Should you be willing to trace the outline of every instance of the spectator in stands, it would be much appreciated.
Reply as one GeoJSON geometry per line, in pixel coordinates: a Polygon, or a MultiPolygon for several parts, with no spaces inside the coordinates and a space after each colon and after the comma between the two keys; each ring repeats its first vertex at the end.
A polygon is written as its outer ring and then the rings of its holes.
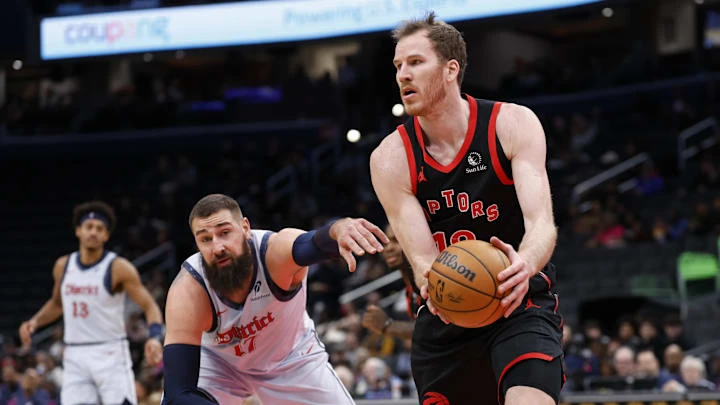
{"type": "Polygon", "coordinates": [[[709,364],[709,369],[708,378],[714,383],[716,387],[716,391],[720,391],[720,350],[714,353],[711,358],[709,364]]]}
{"type": "Polygon", "coordinates": [[[699,190],[715,189],[716,191],[720,186],[720,167],[718,164],[716,159],[710,151],[706,151],[701,157],[699,166],[695,181],[695,188],[699,190]]]}
{"type": "Polygon", "coordinates": [[[2,359],[0,363],[2,367],[2,379],[0,382],[0,404],[6,404],[9,400],[20,388],[20,378],[15,367],[16,362],[13,358],[8,356],[2,359]]]}
{"type": "Polygon", "coordinates": [[[714,383],[706,379],[706,368],[704,362],[698,357],[688,355],[681,361],[680,368],[682,381],[688,391],[714,391],[716,387],[714,383]]]}
{"type": "Polygon", "coordinates": [[[661,371],[661,374],[666,375],[670,378],[677,381],[681,381],[680,372],[680,365],[684,357],[684,353],[681,347],[677,344],[671,344],[666,347],[664,354],[664,366],[661,371]]]}
{"type": "Polygon", "coordinates": [[[658,363],[663,355],[664,347],[662,339],[659,334],[658,329],[654,321],[649,318],[644,318],[640,320],[639,327],[639,348],[647,350],[647,349],[652,350],[658,363]]]}
{"type": "Polygon", "coordinates": [[[604,212],[599,228],[599,230],[595,235],[588,243],[588,247],[593,247],[616,248],[625,246],[625,236],[626,230],[618,221],[616,214],[611,212],[604,212]]]}
{"type": "Polygon", "coordinates": [[[8,405],[25,405],[29,404],[36,405],[54,405],[47,390],[39,387],[41,379],[37,371],[33,368],[27,368],[24,373],[20,378],[20,389],[14,393],[8,402],[8,405]]]}
{"type": "Polygon", "coordinates": [[[661,389],[666,383],[673,379],[667,373],[663,374],[661,371],[659,361],[652,350],[648,349],[642,349],[637,353],[636,360],[637,368],[636,377],[646,379],[656,379],[656,388],[661,389]]]}
{"type": "Polygon", "coordinates": [[[419,289],[416,288],[413,275],[408,263],[404,256],[399,244],[391,227],[389,225],[385,228],[385,232],[390,242],[386,245],[383,256],[388,268],[400,270],[405,286],[405,298],[407,302],[408,317],[412,320],[408,321],[396,320],[388,316],[383,309],[375,305],[368,306],[363,316],[363,326],[378,334],[385,334],[403,339],[411,339],[414,325],[414,319],[415,313],[419,305],[419,289]]]}
{"type": "Polygon", "coordinates": [[[617,332],[617,336],[613,340],[613,346],[626,346],[631,348],[635,350],[640,346],[640,338],[636,335],[635,331],[635,327],[633,323],[631,318],[627,317],[621,317],[618,322],[617,332]]]}
{"type": "Polygon", "coordinates": [[[350,394],[354,397],[356,396],[355,391],[356,379],[355,374],[349,366],[345,364],[340,364],[334,366],[335,371],[341,381],[350,394]]]}
{"type": "Polygon", "coordinates": [[[682,238],[686,233],[689,227],[689,223],[687,219],[682,215],[678,209],[673,209],[668,217],[669,219],[668,224],[667,235],[670,240],[678,240],[682,238]]]}
{"type": "Polygon", "coordinates": [[[663,326],[665,341],[662,343],[666,346],[672,344],[677,344],[684,350],[689,350],[695,346],[693,342],[687,337],[684,331],[684,325],[678,313],[670,313],[664,318],[663,326]]]}
{"type": "Polygon", "coordinates": [[[635,357],[635,352],[630,346],[622,346],[617,349],[613,355],[613,365],[616,376],[623,377],[627,377],[635,375],[636,370],[635,357]]]}
{"type": "Polygon", "coordinates": [[[62,367],[57,366],[54,358],[45,351],[42,350],[35,353],[35,360],[36,366],[35,368],[42,379],[40,387],[46,389],[50,394],[50,398],[57,398],[59,394],[59,389],[62,385],[63,372],[62,367]]]}
{"type": "Polygon", "coordinates": [[[712,222],[713,219],[711,214],[710,207],[707,201],[698,201],[695,206],[694,212],[689,221],[689,232],[695,235],[709,235],[714,230],[717,225],[716,223],[712,222]]]}
{"type": "Polygon", "coordinates": [[[648,162],[643,164],[642,170],[635,189],[638,194],[642,196],[654,195],[663,191],[664,189],[664,180],[652,163],[648,162]]]}
{"type": "Polygon", "coordinates": [[[582,382],[585,377],[599,375],[599,358],[588,347],[584,347],[583,342],[583,336],[580,334],[573,334],[572,328],[567,322],[563,326],[563,339],[562,339],[566,370],[567,380],[564,390],[571,391],[582,389],[582,382]]]}
{"type": "Polygon", "coordinates": [[[310,266],[308,272],[308,311],[315,322],[320,323],[339,318],[340,312],[339,298],[343,291],[343,281],[348,278],[348,272],[343,270],[345,266],[341,259],[327,261],[310,266]]]}
{"type": "Polygon", "coordinates": [[[358,389],[361,399],[397,399],[401,397],[400,388],[402,384],[396,376],[392,375],[391,371],[385,361],[377,357],[370,357],[362,365],[361,379],[358,383],[358,389]]]}

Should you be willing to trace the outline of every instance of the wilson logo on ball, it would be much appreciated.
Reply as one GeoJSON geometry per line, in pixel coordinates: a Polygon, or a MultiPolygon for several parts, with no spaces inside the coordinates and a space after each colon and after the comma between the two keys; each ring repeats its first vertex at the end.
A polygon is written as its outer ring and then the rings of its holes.
{"type": "Polygon", "coordinates": [[[458,259],[457,255],[450,253],[446,250],[445,250],[436,258],[436,262],[445,266],[455,271],[466,279],[472,282],[475,280],[476,273],[472,271],[464,265],[458,263],[458,259]]]}

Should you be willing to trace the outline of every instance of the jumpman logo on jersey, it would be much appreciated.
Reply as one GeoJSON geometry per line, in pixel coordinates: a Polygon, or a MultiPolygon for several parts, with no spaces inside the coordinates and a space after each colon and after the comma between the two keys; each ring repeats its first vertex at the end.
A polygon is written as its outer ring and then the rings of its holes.
{"type": "Polygon", "coordinates": [[[424,174],[424,166],[421,166],[417,179],[418,179],[418,182],[427,182],[427,179],[424,174]]]}
{"type": "Polygon", "coordinates": [[[541,308],[541,306],[537,305],[532,302],[531,298],[528,298],[526,303],[525,310],[527,310],[531,308],[541,308]]]}

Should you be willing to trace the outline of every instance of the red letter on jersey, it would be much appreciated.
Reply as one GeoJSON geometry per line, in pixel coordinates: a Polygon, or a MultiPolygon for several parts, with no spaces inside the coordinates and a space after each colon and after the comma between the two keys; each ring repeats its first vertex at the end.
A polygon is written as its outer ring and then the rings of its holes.
{"type": "Polygon", "coordinates": [[[441,192],[441,195],[445,198],[446,206],[449,208],[453,207],[453,203],[452,196],[454,195],[454,191],[455,190],[451,189],[449,190],[445,190],[441,192]]]}
{"type": "Polygon", "coordinates": [[[435,213],[440,207],[440,203],[436,200],[427,200],[428,210],[430,214],[435,214],[435,213]]]}
{"type": "Polygon", "coordinates": [[[469,196],[467,193],[463,192],[459,193],[457,198],[458,200],[458,209],[462,212],[467,212],[467,211],[469,207],[469,196]]]}
{"type": "Polygon", "coordinates": [[[485,215],[483,211],[483,202],[481,201],[476,201],[471,204],[471,214],[473,219],[485,215]]]}
{"type": "Polygon", "coordinates": [[[490,205],[487,210],[487,215],[488,215],[487,219],[490,223],[491,222],[495,220],[499,217],[499,213],[498,206],[496,204],[490,205]]]}

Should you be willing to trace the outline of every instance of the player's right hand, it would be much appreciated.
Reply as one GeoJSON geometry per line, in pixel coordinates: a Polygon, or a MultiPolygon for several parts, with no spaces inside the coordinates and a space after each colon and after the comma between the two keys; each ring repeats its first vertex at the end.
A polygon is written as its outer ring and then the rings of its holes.
{"type": "Polygon", "coordinates": [[[337,221],[332,225],[329,232],[331,237],[337,241],[340,255],[347,261],[349,272],[354,272],[357,264],[353,254],[361,256],[366,253],[375,254],[384,250],[384,244],[389,243],[389,239],[380,228],[366,220],[361,218],[345,218],[337,221]]]}
{"type": "Polygon", "coordinates": [[[433,301],[429,298],[428,287],[428,279],[430,270],[428,269],[423,273],[424,281],[423,285],[420,288],[421,296],[425,301],[427,307],[431,314],[438,316],[446,325],[450,323],[444,316],[441,312],[439,312],[432,302],[433,301]]]}
{"type": "Polygon", "coordinates": [[[32,341],[32,335],[37,328],[37,322],[33,319],[24,322],[20,325],[19,330],[19,335],[23,346],[29,346],[32,341]]]}

